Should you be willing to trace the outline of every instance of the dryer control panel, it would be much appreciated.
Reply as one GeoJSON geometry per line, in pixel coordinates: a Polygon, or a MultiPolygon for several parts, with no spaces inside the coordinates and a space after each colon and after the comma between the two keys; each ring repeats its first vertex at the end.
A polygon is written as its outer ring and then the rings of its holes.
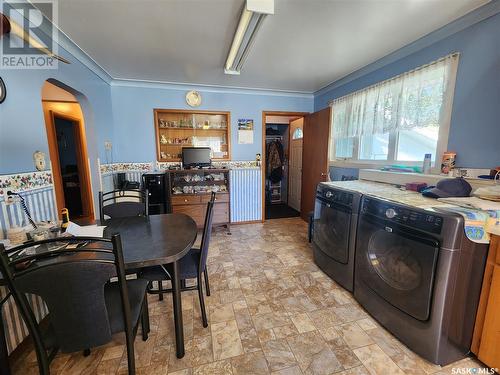
{"type": "Polygon", "coordinates": [[[353,194],[349,192],[330,188],[319,185],[317,189],[316,196],[317,197],[329,202],[334,203],[341,204],[345,206],[352,207],[353,201],[353,194]]]}
{"type": "Polygon", "coordinates": [[[406,225],[429,233],[440,234],[443,223],[443,218],[432,213],[426,212],[424,210],[414,209],[410,207],[391,203],[371,198],[364,196],[361,211],[362,214],[368,214],[390,221],[406,225]]]}

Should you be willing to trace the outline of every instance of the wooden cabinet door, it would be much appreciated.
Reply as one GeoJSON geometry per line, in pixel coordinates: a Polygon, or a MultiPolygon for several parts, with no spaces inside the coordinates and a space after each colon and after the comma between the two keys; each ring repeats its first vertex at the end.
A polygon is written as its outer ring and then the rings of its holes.
{"type": "Polygon", "coordinates": [[[303,145],[302,166],[301,212],[301,217],[307,221],[309,212],[314,209],[315,195],[316,188],[318,183],[326,181],[328,174],[328,149],[330,128],[331,112],[329,107],[319,111],[305,116],[303,145]]]}
{"type": "Polygon", "coordinates": [[[493,274],[487,306],[479,349],[478,358],[489,367],[500,368],[500,265],[496,264],[494,267],[493,274]]]}

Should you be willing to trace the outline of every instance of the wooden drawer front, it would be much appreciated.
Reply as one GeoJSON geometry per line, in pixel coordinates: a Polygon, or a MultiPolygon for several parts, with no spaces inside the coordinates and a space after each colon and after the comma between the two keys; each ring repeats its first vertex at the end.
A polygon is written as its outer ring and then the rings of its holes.
{"type": "Polygon", "coordinates": [[[199,205],[177,205],[172,207],[174,213],[182,213],[187,215],[191,217],[196,223],[198,227],[203,227],[204,223],[205,215],[205,210],[204,205],[197,204],[199,205]]]}
{"type": "MultiPolygon", "coordinates": [[[[229,194],[225,193],[219,193],[221,194],[216,194],[215,202],[221,203],[224,202],[229,202],[229,194]]],[[[207,203],[210,201],[210,197],[212,197],[208,194],[206,195],[202,195],[201,198],[201,202],[203,203],[207,203]]]]}
{"type": "Polygon", "coordinates": [[[229,222],[229,204],[227,203],[218,203],[214,205],[214,210],[213,223],[225,223],[229,222]]]}
{"type": "Polygon", "coordinates": [[[177,196],[173,195],[171,198],[172,205],[181,205],[198,204],[202,201],[200,196],[190,196],[192,195],[180,196],[182,195],[177,196]]]}

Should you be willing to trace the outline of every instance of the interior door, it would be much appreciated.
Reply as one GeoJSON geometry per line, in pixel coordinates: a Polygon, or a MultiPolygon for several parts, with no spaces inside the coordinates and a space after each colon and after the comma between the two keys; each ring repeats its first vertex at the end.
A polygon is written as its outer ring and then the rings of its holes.
{"type": "Polygon", "coordinates": [[[302,174],[302,159],[303,137],[303,132],[304,118],[300,118],[290,122],[289,131],[290,136],[289,145],[289,175],[288,198],[288,205],[298,211],[301,211],[301,196],[302,174]]]}
{"type": "Polygon", "coordinates": [[[301,216],[304,220],[308,221],[308,215],[314,208],[315,196],[316,188],[319,182],[323,182],[327,180],[328,172],[328,150],[330,127],[330,106],[320,111],[305,116],[302,161],[302,177],[301,200],[301,216]]]}

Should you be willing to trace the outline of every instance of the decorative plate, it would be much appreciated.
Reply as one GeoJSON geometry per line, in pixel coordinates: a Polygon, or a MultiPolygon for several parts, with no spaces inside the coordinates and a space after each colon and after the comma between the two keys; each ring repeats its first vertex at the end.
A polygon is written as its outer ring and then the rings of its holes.
{"type": "Polygon", "coordinates": [[[1,77],[0,80],[0,103],[1,103],[5,100],[6,96],[6,87],[1,77]]]}
{"type": "Polygon", "coordinates": [[[201,94],[198,92],[193,90],[186,93],[186,101],[189,106],[193,107],[197,107],[201,105],[201,94]]]}

